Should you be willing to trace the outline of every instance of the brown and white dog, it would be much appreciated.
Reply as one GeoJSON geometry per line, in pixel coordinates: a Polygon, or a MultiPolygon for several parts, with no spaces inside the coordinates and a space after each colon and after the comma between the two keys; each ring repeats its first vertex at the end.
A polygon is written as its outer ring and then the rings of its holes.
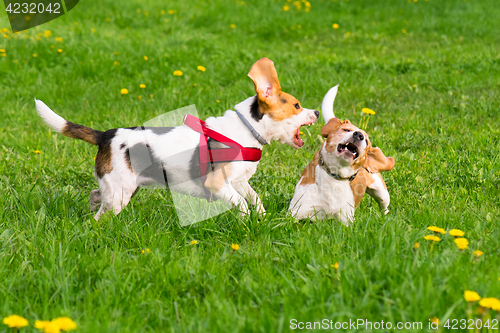
{"type": "Polygon", "coordinates": [[[335,86],[325,96],[322,106],[322,113],[326,124],[321,131],[321,135],[326,139],[323,143],[320,151],[316,153],[313,160],[304,170],[297,186],[289,208],[293,216],[299,219],[310,218],[314,220],[329,217],[335,217],[347,226],[352,222],[355,209],[359,204],[365,192],[369,193],[378,203],[382,211],[387,215],[390,197],[384,182],[379,172],[391,170],[395,163],[393,157],[386,157],[379,148],[373,147],[366,133],[346,120],[342,121],[335,117],[333,111],[333,103],[339,86],[335,86]]]}
{"type": "MultiPolygon", "coordinates": [[[[243,213],[249,213],[247,201],[256,206],[257,211],[262,215],[265,211],[257,194],[250,186],[248,181],[256,171],[258,162],[236,161],[224,163],[224,170],[219,164],[213,171],[210,167],[206,178],[200,178],[198,147],[201,135],[185,125],[175,127],[134,129],[125,128],[113,129],[103,132],[69,122],[55,113],[40,100],[36,100],[36,107],[39,114],[49,126],[59,133],[69,137],[83,140],[99,147],[96,157],[95,174],[99,187],[96,197],[100,197],[101,205],[95,217],[96,221],[104,212],[112,210],[116,215],[126,206],[133,195],[141,186],[150,184],[157,179],[135,172],[130,160],[130,150],[141,145],[147,147],[151,157],[159,167],[161,172],[168,180],[168,186],[172,190],[198,197],[205,197],[206,188],[218,199],[222,199],[240,208],[243,213]]],[[[248,98],[235,107],[266,142],[276,140],[289,145],[294,148],[301,148],[304,144],[299,135],[299,127],[317,122],[319,111],[303,108],[295,97],[282,91],[273,61],[263,57],[255,63],[248,74],[254,84],[256,95],[248,98]]],[[[246,147],[253,147],[262,149],[263,145],[252,133],[235,111],[229,110],[222,117],[210,117],[205,121],[208,127],[246,147]]]]}

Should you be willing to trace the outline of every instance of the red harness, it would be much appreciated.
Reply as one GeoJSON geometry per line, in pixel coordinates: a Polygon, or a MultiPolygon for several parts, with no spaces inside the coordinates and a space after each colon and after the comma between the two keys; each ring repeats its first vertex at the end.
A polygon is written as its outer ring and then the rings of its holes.
{"type": "MultiPolygon", "coordinates": [[[[207,127],[206,122],[188,114],[183,119],[184,124],[200,134],[199,148],[200,166],[200,174],[203,179],[206,177],[209,163],[214,163],[238,161],[250,161],[255,162],[261,160],[262,149],[245,147],[223,135],[207,127]],[[207,146],[207,137],[228,146],[230,148],[211,148],[207,146]]],[[[211,195],[209,190],[205,189],[207,199],[211,195]]]]}

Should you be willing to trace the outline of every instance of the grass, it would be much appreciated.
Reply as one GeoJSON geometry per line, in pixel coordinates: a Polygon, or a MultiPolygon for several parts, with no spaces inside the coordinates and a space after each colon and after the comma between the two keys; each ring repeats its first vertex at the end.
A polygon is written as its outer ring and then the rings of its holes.
{"type": "MultiPolygon", "coordinates": [[[[291,318],[305,323],[326,318],[335,322],[364,319],[374,322],[422,322],[426,332],[430,318],[441,318],[440,330],[447,319],[467,319],[467,305],[462,295],[465,290],[474,290],[484,297],[500,297],[499,180],[500,30],[497,23],[500,11],[495,1],[312,1],[309,12],[285,1],[177,1],[170,3],[106,0],[98,4],[83,2],[61,18],[18,35],[0,35],[0,48],[7,51],[0,58],[0,283],[0,315],[20,314],[31,321],[67,315],[76,321],[80,332],[289,332],[291,318]],[[264,157],[251,183],[268,208],[268,215],[260,223],[255,215],[243,219],[233,211],[189,227],[180,227],[168,192],[143,190],[121,214],[94,221],[88,207],[90,190],[97,188],[92,174],[96,147],[52,133],[35,113],[33,98],[38,97],[68,120],[101,129],[138,125],[164,112],[195,103],[202,118],[219,115],[253,93],[252,83],[246,75],[252,63],[264,55],[275,61],[283,90],[297,97],[305,107],[319,108],[324,93],[334,84],[341,84],[335,107],[336,115],[359,125],[363,106],[375,110],[367,129],[373,142],[396,160],[396,169],[384,174],[392,199],[389,216],[382,216],[371,198],[365,197],[350,229],[329,220],[313,224],[296,223],[285,213],[301,171],[319,147],[321,122],[305,130],[305,147],[297,151],[276,142],[264,149],[264,157]],[[460,251],[448,234],[432,247],[424,238],[430,225],[464,230],[470,249],[460,251]],[[471,253],[478,248],[485,253],[478,259],[471,253]],[[127,88],[130,93],[121,97],[120,89],[127,88]],[[233,243],[241,245],[237,252],[230,248],[233,243]],[[53,33],[49,38],[42,35],[46,29],[53,33]],[[184,73],[178,77],[172,74],[178,69],[184,73]]],[[[8,27],[7,15],[0,15],[0,27],[8,27]]],[[[482,318],[473,305],[473,318],[482,318]]],[[[32,325],[21,332],[36,332],[32,325]]]]}

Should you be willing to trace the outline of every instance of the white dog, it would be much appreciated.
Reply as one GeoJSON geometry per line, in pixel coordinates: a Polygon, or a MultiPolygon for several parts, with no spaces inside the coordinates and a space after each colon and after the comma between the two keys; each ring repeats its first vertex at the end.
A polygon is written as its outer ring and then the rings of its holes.
{"type": "Polygon", "coordinates": [[[338,85],[329,91],[323,100],[322,112],[326,125],[322,128],[321,133],[326,139],[322,145],[321,150],[315,154],[314,159],[304,170],[297,186],[289,208],[293,216],[299,219],[310,218],[314,220],[329,217],[335,217],[347,226],[352,221],[355,209],[366,191],[376,199],[384,213],[388,212],[390,197],[384,182],[379,172],[391,170],[394,166],[394,158],[386,157],[379,148],[372,147],[367,134],[352,124],[348,120],[342,121],[334,117],[333,104],[337,91],[338,85]]]}
{"type": "Polygon", "coordinates": [[[305,145],[298,135],[301,126],[315,123],[319,115],[319,111],[303,108],[295,97],[281,91],[279,80],[273,62],[266,58],[262,58],[253,65],[248,75],[254,83],[256,94],[235,106],[236,111],[227,110],[222,117],[211,117],[206,120],[206,126],[200,121],[193,126],[185,122],[182,126],[167,128],[125,128],[113,129],[103,132],[69,122],[55,113],[40,100],[36,100],[36,107],[39,114],[49,126],[59,133],[69,137],[83,140],[99,147],[96,157],[95,176],[99,185],[99,191],[94,194],[94,201],[101,201],[100,209],[95,216],[96,221],[105,211],[112,210],[116,215],[126,206],[133,195],[141,186],[167,180],[170,189],[198,197],[206,197],[207,191],[217,199],[222,199],[240,208],[243,213],[248,213],[249,209],[246,200],[255,205],[260,214],[266,212],[257,194],[250,186],[248,182],[256,170],[263,145],[276,139],[297,149],[305,145]],[[252,159],[236,158],[221,162],[204,164],[203,160],[207,158],[206,151],[223,151],[228,141],[241,148],[241,152],[247,150],[257,157],[252,159]],[[138,171],[135,166],[142,162],[131,160],[131,152],[135,150],[140,152],[145,150],[154,164],[149,168],[138,171]],[[208,138],[208,149],[200,146],[200,142],[207,142],[199,132],[207,129],[227,138],[221,144],[212,138],[208,138]],[[197,126],[199,131],[193,130],[197,126]]]}

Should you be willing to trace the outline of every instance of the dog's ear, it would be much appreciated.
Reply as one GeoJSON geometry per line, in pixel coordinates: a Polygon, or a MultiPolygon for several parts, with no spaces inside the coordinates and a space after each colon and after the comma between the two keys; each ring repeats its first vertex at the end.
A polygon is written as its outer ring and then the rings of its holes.
{"type": "Polygon", "coordinates": [[[367,151],[366,158],[363,165],[367,170],[373,173],[377,173],[394,169],[395,162],[392,157],[386,157],[383,153],[380,148],[368,146],[367,151]]]}
{"type": "Polygon", "coordinates": [[[323,126],[321,130],[321,135],[326,138],[328,137],[329,133],[336,132],[341,125],[346,122],[350,122],[347,120],[343,122],[339,119],[334,117],[335,118],[330,119],[328,123],[323,126]]]}
{"type": "Polygon", "coordinates": [[[252,80],[254,84],[256,93],[257,93],[259,99],[267,104],[271,100],[277,97],[277,94],[281,89],[276,70],[273,61],[267,58],[260,58],[252,67],[248,75],[252,80]]]}

